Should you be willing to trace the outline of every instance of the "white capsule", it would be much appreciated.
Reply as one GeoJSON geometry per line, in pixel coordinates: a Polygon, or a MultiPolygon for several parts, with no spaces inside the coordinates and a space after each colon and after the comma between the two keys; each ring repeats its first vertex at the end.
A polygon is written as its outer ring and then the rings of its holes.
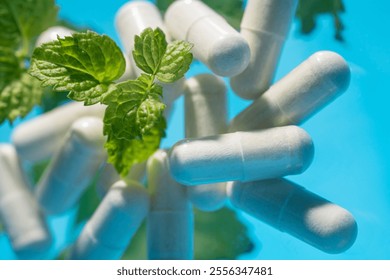
{"type": "Polygon", "coordinates": [[[123,254],[126,248],[147,214],[149,207],[149,197],[145,188],[137,182],[131,181],[127,184],[122,181],[118,181],[111,188],[91,218],[87,222],[73,247],[70,252],[69,258],[78,260],[97,259],[112,260],[119,259],[123,254]]]}
{"type": "Polygon", "coordinates": [[[250,61],[248,67],[240,74],[232,78],[230,83],[234,92],[241,97],[247,99],[254,99],[258,97],[269,88],[274,77],[275,70],[293,17],[297,6],[297,0],[248,0],[241,24],[241,34],[249,44],[251,55],[250,61]]]}
{"type": "MultiPolygon", "coordinates": [[[[109,163],[105,163],[100,172],[96,182],[96,187],[98,195],[103,198],[109,190],[113,184],[120,180],[120,177],[118,173],[115,169],[114,166],[109,163]]],[[[134,164],[131,168],[128,175],[126,177],[126,181],[144,182],[146,175],[146,160],[145,162],[134,164]]]]}
{"type": "Polygon", "coordinates": [[[38,183],[35,194],[38,201],[46,213],[51,214],[61,214],[73,207],[80,197],[83,192],[88,186],[104,161],[107,156],[103,147],[105,140],[103,133],[103,124],[100,118],[86,117],[78,120],[73,124],[63,142],[63,145],[53,158],[38,183]]]}
{"type": "MultiPolygon", "coordinates": [[[[142,70],[136,66],[132,53],[134,46],[134,39],[136,35],[140,35],[144,29],[149,27],[154,29],[158,27],[163,30],[167,37],[166,36],[167,41],[171,41],[166,31],[161,14],[157,7],[153,3],[146,1],[131,1],[122,6],[116,15],[116,28],[125,50],[126,55],[133,72],[132,74],[134,79],[142,74],[142,70]]],[[[159,83],[163,88],[164,96],[163,94],[164,103],[169,105],[182,94],[184,85],[184,77],[174,83],[167,84],[165,83],[159,83]]]]}
{"type": "Polygon", "coordinates": [[[70,29],[63,26],[54,26],[49,28],[40,34],[37,40],[35,45],[38,47],[45,43],[47,43],[58,39],[58,35],[60,37],[71,36],[73,32],[75,31],[70,29]]]}
{"type": "Polygon", "coordinates": [[[193,258],[193,213],[187,195],[185,187],[179,184],[171,178],[169,171],[168,156],[167,152],[163,150],[159,150],[152,155],[149,159],[147,165],[148,187],[151,194],[151,205],[147,220],[147,245],[148,259],[164,260],[179,259],[187,260],[193,258]]]}
{"type": "MultiPolygon", "coordinates": [[[[207,74],[200,74],[187,80],[185,90],[185,134],[186,138],[191,138],[204,137],[218,134],[225,133],[227,129],[227,116],[226,87],[223,80],[213,75],[207,74]]],[[[226,199],[226,183],[215,183],[195,186],[188,188],[188,194],[191,202],[198,208],[204,211],[213,211],[219,209],[224,206],[226,199]]]]}
{"type": "Polygon", "coordinates": [[[343,252],[352,246],[357,236],[357,225],[352,215],[345,209],[315,194],[308,191],[302,187],[284,179],[274,179],[270,180],[243,183],[239,182],[233,182],[228,187],[228,191],[232,204],[251,215],[279,230],[288,233],[305,242],[327,253],[335,254],[343,252]]]}
{"type": "Polygon", "coordinates": [[[170,168],[173,178],[183,184],[192,185],[232,181],[249,181],[281,177],[300,173],[307,169],[313,158],[314,150],[311,138],[303,129],[295,126],[286,126],[267,129],[259,131],[230,133],[196,139],[185,139],[175,144],[170,152],[170,168]]]}
{"type": "Polygon", "coordinates": [[[185,134],[187,138],[202,137],[224,133],[227,129],[227,112],[226,87],[223,80],[211,74],[200,74],[186,81],[185,88],[185,134]]]}
{"type": "Polygon", "coordinates": [[[167,33],[164,26],[162,17],[160,12],[156,6],[152,3],[148,1],[129,1],[120,8],[117,13],[115,17],[115,21],[116,29],[118,33],[126,53],[131,55],[133,48],[135,35],[140,35],[143,30],[147,28],[151,28],[154,29],[158,27],[164,31],[164,33],[167,33]]]}
{"type": "Polygon", "coordinates": [[[58,150],[68,130],[71,126],[73,122],[82,117],[87,116],[94,116],[103,118],[104,113],[106,106],[97,104],[92,106],[84,106],[81,103],[71,102],[33,119],[23,123],[14,129],[12,136],[12,141],[21,159],[35,162],[48,158],[53,155],[56,150],[58,150]]]}
{"type": "Polygon", "coordinates": [[[8,144],[0,144],[0,220],[9,238],[14,251],[19,259],[39,259],[44,258],[52,243],[52,238],[47,226],[44,218],[41,213],[37,204],[29,190],[28,184],[23,173],[14,147],[8,144]]]}
{"type": "Polygon", "coordinates": [[[225,19],[210,8],[201,1],[191,0],[180,0],[172,2],[165,14],[165,24],[172,37],[176,39],[189,41],[194,44],[192,51],[195,57],[204,63],[216,74],[222,76],[233,76],[239,74],[247,67],[250,57],[250,50],[248,45],[244,38],[233,28],[227,23],[225,19]]]}
{"type": "Polygon", "coordinates": [[[274,85],[237,116],[232,121],[229,127],[229,131],[248,130],[252,130],[292,124],[300,124],[305,121],[343,93],[348,87],[350,80],[350,70],[346,61],[339,55],[333,52],[327,51],[320,51],[311,56],[274,85]]]}

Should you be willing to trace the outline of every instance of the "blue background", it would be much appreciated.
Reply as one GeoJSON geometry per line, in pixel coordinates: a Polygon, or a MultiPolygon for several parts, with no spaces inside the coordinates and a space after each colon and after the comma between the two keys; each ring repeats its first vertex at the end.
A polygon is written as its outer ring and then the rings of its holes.
{"type": "MultiPolygon", "coordinates": [[[[383,0],[368,3],[360,0],[344,0],[346,11],[342,18],[346,25],[344,44],[333,40],[333,23],[330,16],[320,16],[318,27],[312,35],[303,37],[298,31],[298,23],[294,22],[288,39],[285,45],[276,76],[277,81],[313,53],[320,50],[332,50],[341,54],[350,64],[352,75],[351,84],[348,91],[302,126],[313,138],[316,151],[315,157],[311,167],[303,174],[290,177],[293,181],[322,196],[348,209],[356,218],[359,228],[358,238],[352,248],[344,253],[336,255],[328,255],[296,239],[242,213],[241,218],[247,222],[253,238],[258,245],[252,253],[240,257],[246,259],[390,259],[390,164],[389,126],[390,78],[390,21],[389,16],[390,2],[383,0]]],[[[89,26],[98,32],[107,34],[120,43],[114,27],[114,14],[126,1],[122,0],[100,1],[85,0],[81,1],[69,0],[58,0],[61,17],[79,25],[89,26]]],[[[163,143],[163,147],[168,147],[184,136],[183,113],[183,101],[181,97],[177,102],[168,131],[168,136],[163,143]]],[[[229,114],[230,118],[242,110],[248,103],[229,93],[229,114]]],[[[0,142],[8,142],[12,128],[4,123],[0,128],[0,142]]],[[[208,71],[198,63],[190,70],[190,74],[208,71]]],[[[66,229],[66,222],[56,220],[58,233],[66,229]]],[[[0,259],[12,258],[12,254],[0,249],[0,259]]],[[[0,237],[0,248],[9,248],[5,239],[0,237]]],[[[62,241],[60,236],[57,243],[62,241]]]]}

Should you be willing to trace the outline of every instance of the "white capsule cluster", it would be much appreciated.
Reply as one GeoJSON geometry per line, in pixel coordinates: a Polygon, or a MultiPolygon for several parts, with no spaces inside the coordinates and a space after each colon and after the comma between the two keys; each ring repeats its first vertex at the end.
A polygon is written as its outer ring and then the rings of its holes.
{"type": "MultiPolygon", "coordinates": [[[[312,162],[314,154],[313,142],[308,133],[298,126],[345,91],[349,85],[350,73],[346,60],[334,52],[322,51],[314,54],[279,81],[271,86],[277,63],[297,4],[297,0],[249,0],[241,25],[241,32],[236,31],[220,16],[199,0],[177,0],[168,9],[163,20],[159,10],[149,1],[130,1],[118,11],[116,19],[117,30],[124,47],[128,65],[124,79],[139,74],[131,55],[134,37],[147,27],[159,27],[168,34],[168,38],[186,40],[194,44],[193,55],[208,67],[214,74],[200,74],[178,82],[170,87],[164,85],[164,96],[169,112],[180,93],[185,97],[185,138],[167,150],[158,150],[146,162],[133,166],[126,181],[121,181],[113,167],[106,163],[102,118],[105,107],[100,105],[84,107],[80,104],[70,103],[18,126],[13,132],[12,143],[0,145],[0,217],[18,258],[43,258],[52,245],[51,233],[46,223],[45,215],[61,215],[75,207],[82,194],[97,174],[97,191],[102,201],[69,250],[68,259],[119,259],[145,218],[147,226],[147,254],[149,259],[193,259],[193,206],[205,211],[214,211],[225,206],[227,199],[234,206],[279,230],[287,233],[327,253],[341,253],[353,245],[357,234],[357,225],[352,215],[346,210],[282,177],[304,172],[312,162]],[[243,98],[254,100],[252,104],[227,123],[227,90],[224,80],[217,76],[231,77],[230,83],[234,92],[243,98]],[[50,162],[35,188],[31,188],[23,173],[21,161],[36,162],[50,158],[50,162]]],[[[45,32],[39,42],[49,41],[53,31],[60,35],[68,35],[72,31],[65,29],[55,29],[45,32]]]]}

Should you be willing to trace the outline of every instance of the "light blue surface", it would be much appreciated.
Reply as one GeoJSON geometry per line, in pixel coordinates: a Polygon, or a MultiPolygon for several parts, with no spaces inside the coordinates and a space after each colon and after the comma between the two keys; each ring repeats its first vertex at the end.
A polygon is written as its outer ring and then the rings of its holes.
{"type": "MultiPolygon", "coordinates": [[[[317,50],[332,50],[341,54],[350,63],[352,74],[351,85],[347,92],[303,125],[313,139],[316,151],[312,166],[303,174],[289,177],[293,181],[322,196],[348,209],[356,218],[359,229],[358,237],[353,247],[345,253],[334,255],[328,255],[284,233],[278,231],[244,214],[241,217],[246,220],[253,234],[252,239],[261,241],[262,249],[241,257],[247,259],[390,259],[390,136],[389,114],[390,92],[390,51],[389,16],[390,2],[383,0],[369,3],[358,0],[344,0],[347,12],[341,17],[346,24],[345,43],[338,43],[333,38],[333,23],[331,18],[327,16],[321,17],[317,30],[309,37],[302,37],[298,32],[298,25],[295,21],[285,46],[276,77],[276,81],[317,50]]],[[[118,42],[113,23],[114,14],[125,1],[114,0],[110,1],[82,1],[58,0],[61,16],[77,24],[88,25],[100,32],[108,34],[118,42]]],[[[168,131],[168,138],[164,140],[163,146],[167,147],[183,138],[183,101],[181,97],[177,103],[168,131]]],[[[230,94],[229,107],[230,118],[242,110],[248,103],[230,94]]],[[[7,124],[0,127],[0,141],[8,141],[11,129],[7,124]]],[[[204,67],[196,63],[191,70],[190,75],[204,71],[204,67]]],[[[1,248],[5,247],[3,239],[0,244],[1,248]]]]}

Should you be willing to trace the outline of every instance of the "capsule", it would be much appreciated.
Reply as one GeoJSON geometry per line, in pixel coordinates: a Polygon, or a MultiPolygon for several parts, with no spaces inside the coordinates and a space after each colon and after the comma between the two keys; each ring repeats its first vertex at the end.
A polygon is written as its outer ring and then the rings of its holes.
{"type": "Polygon", "coordinates": [[[158,9],[154,4],[148,1],[129,1],[120,8],[117,13],[115,17],[115,21],[116,29],[118,33],[126,53],[132,58],[131,53],[133,49],[135,35],[140,35],[144,29],[149,28],[155,29],[157,27],[161,29],[167,34],[160,11],[158,9]]]}
{"type": "Polygon", "coordinates": [[[12,135],[12,141],[20,158],[24,160],[35,162],[47,159],[53,155],[55,151],[59,149],[68,130],[72,125],[73,122],[82,117],[89,116],[103,118],[104,113],[106,106],[98,104],[90,106],[83,106],[83,104],[75,102],[71,102],[49,112],[23,123],[15,128],[12,135]]]}
{"type": "MultiPolygon", "coordinates": [[[[134,46],[134,39],[136,35],[140,35],[144,29],[149,28],[155,29],[157,27],[164,31],[167,41],[170,41],[169,35],[165,28],[161,14],[157,7],[153,3],[146,1],[130,1],[123,5],[116,14],[115,22],[116,20],[116,29],[119,35],[131,68],[133,69],[133,79],[141,75],[142,71],[136,65],[132,53],[134,46]]],[[[182,94],[184,85],[184,77],[174,83],[159,83],[163,88],[164,95],[163,96],[163,100],[165,104],[170,105],[182,94]]],[[[169,117],[169,110],[166,110],[167,114],[166,117],[169,117]]]]}
{"type": "Polygon", "coordinates": [[[228,187],[228,193],[232,203],[236,207],[277,229],[287,233],[327,253],[334,254],[342,253],[352,246],[357,236],[357,225],[353,216],[345,209],[321,197],[286,179],[274,179],[268,180],[243,183],[241,182],[233,182],[228,187]]]}
{"type": "Polygon", "coordinates": [[[49,28],[40,34],[36,42],[36,47],[38,47],[45,43],[46,43],[57,40],[59,35],[59,37],[71,36],[73,32],[75,31],[70,29],[63,26],[54,26],[49,28]]]}
{"type": "Polygon", "coordinates": [[[269,88],[273,79],[277,64],[295,12],[298,0],[248,0],[247,4],[241,24],[241,34],[249,44],[251,55],[248,67],[240,74],[232,78],[230,82],[232,89],[236,94],[245,99],[256,99],[269,88]]]}
{"type": "Polygon", "coordinates": [[[38,183],[35,194],[38,201],[46,213],[53,215],[61,214],[70,209],[75,205],[83,192],[89,185],[106,158],[106,154],[103,147],[105,140],[103,133],[103,124],[100,118],[86,117],[78,120],[73,124],[64,140],[61,148],[53,158],[38,183]]]}
{"type": "Polygon", "coordinates": [[[16,151],[12,145],[6,144],[0,144],[0,219],[9,238],[13,249],[18,258],[23,259],[41,259],[46,257],[46,253],[50,249],[52,242],[52,238],[44,218],[41,213],[39,208],[30,191],[29,185],[22,171],[16,151]]]}
{"type": "Polygon", "coordinates": [[[165,24],[172,37],[176,39],[189,41],[194,44],[192,51],[195,57],[208,66],[215,74],[228,77],[237,75],[243,71],[248,65],[250,57],[250,50],[248,44],[242,36],[232,27],[227,23],[223,17],[219,15],[201,1],[191,0],[179,0],[173,2],[168,8],[165,15],[165,24]]]}
{"type": "Polygon", "coordinates": [[[161,260],[187,260],[193,258],[193,213],[187,195],[186,188],[172,179],[169,172],[168,153],[163,150],[159,150],[150,157],[147,164],[148,187],[151,195],[151,202],[150,209],[147,220],[147,249],[148,259],[161,260]]]}
{"type": "MultiPolygon", "coordinates": [[[[96,182],[96,188],[98,195],[102,198],[104,197],[113,184],[120,180],[120,177],[118,173],[115,169],[114,166],[109,163],[105,163],[102,167],[96,182]]],[[[141,162],[143,163],[134,164],[131,168],[128,175],[126,177],[126,181],[130,181],[143,182],[146,176],[146,162],[141,162]]]]}
{"type": "Polygon", "coordinates": [[[300,173],[307,169],[313,158],[314,150],[311,138],[303,129],[295,126],[286,126],[251,132],[237,132],[195,139],[185,139],[175,144],[170,151],[170,167],[173,178],[184,185],[193,185],[232,181],[249,181],[281,177],[300,173]]]}
{"type": "Polygon", "coordinates": [[[271,127],[295,124],[296,125],[301,124],[339,96],[348,88],[350,80],[350,70],[346,61],[339,55],[333,52],[327,51],[321,51],[314,54],[275,84],[260,97],[232,120],[229,127],[229,131],[248,130],[253,130],[271,127]]]}
{"type": "MultiPolygon", "coordinates": [[[[189,79],[186,83],[184,98],[185,102],[185,134],[187,138],[205,137],[218,134],[225,133],[227,129],[227,116],[226,87],[222,79],[210,74],[200,74],[189,79]]],[[[226,183],[215,183],[195,186],[188,188],[188,193],[190,201],[198,208],[204,211],[213,211],[219,209],[224,206],[226,199],[226,183]]]]}
{"type": "Polygon", "coordinates": [[[70,252],[69,259],[84,260],[92,260],[97,259],[112,260],[119,259],[123,254],[126,248],[147,214],[149,206],[149,196],[145,188],[135,181],[131,181],[127,184],[122,181],[118,181],[111,188],[91,218],[87,222],[70,252]]]}

